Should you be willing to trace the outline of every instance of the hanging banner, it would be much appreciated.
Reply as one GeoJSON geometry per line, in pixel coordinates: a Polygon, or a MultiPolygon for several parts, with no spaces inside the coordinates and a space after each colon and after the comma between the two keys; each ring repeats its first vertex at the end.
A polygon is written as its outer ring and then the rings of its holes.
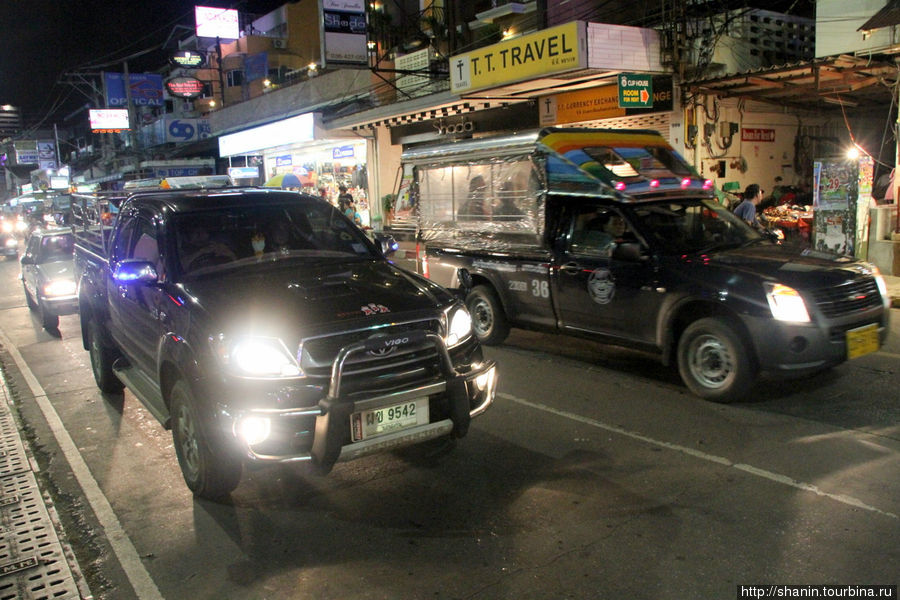
{"type": "MultiPolygon", "coordinates": [[[[152,106],[159,107],[163,106],[163,83],[162,76],[157,74],[129,74],[129,88],[132,104],[136,106],[152,106]]],[[[123,73],[105,72],[103,74],[106,91],[106,100],[108,108],[127,108],[127,95],[123,73]]]]}
{"type": "Polygon", "coordinates": [[[322,0],[322,55],[326,64],[332,63],[368,65],[367,33],[367,24],[364,0],[322,0]]]}

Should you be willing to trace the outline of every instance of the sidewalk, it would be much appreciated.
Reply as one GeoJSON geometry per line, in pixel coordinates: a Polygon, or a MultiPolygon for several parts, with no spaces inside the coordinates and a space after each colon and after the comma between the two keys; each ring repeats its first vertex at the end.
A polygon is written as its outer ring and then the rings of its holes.
{"type": "Polygon", "coordinates": [[[22,436],[5,378],[0,374],[0,598],[14,598],[26,600],[87,600],[92,597],[63,533],[52,501],[48,494],[42,491],[37,480],[39,468],[22,436]]]}

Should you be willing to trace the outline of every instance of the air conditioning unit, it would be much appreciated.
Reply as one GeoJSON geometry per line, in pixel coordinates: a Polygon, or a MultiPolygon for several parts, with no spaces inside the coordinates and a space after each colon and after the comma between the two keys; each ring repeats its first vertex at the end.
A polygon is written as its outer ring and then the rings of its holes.
{"type": "Polygon", "coordinates": [[[272,40],[273,46],[274,48],[279,49],[283,49],[287,48],[287,40],[283,39],[274,39],[272,40]]]}

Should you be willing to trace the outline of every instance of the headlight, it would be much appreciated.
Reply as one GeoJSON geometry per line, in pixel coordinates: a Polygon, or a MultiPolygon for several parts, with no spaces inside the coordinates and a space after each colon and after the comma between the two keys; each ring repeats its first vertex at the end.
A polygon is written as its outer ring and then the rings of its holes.
{"type": "Polygon", "coordinates": [[[28,227],[26,222],[22,220],[17,220],[15,227],[17,231],[25,231],[28,227]]]}
{"type": "Polygon", "coordinates": [[[447,334],[445,338],[446,345],[451,348],[459,344],[469,338],[472,332],[472,323],[470,315],[465,307],[456,307],[449,312],[447,334]]]}
{"type": "Polygon", "coordinates": [[[55,297],[76,295],[76,285],[74,281],[64,280],[58,280],[56,281],[52,281],[46,284],[43,289],[44,295],[47,297],[55,297]]]}
{"type": "Polygon", "coordinates": [[[294,358],[280,339],[259,337],[242,337],[230,342],[224,339],[216,340],[217,353],[225,365],[236,375],[247,377],[274,378],[290,378],[302,376],[302,371],[294,358]]]}
{"type": "Polygon", "coordinates": [[[271,420],[265,417],[249,416],[241,419],[235,423],[235,434],[242,439],[249,447],[263,442],[268,439],[271,433],[271,420]]]}
{"type": "Polygon", "coordinates": [[[14,230],[14,225],[10,222],[5,220],[2,224],[2,231],[6,233],[10,233],[14,230]]]}
{"type": "Polygon", "coordinates": [[[17,247],[18,243],[17,239],[12,238],[8,239],[7,239],[5,243],[6,247],[17,247]]]}
{"type": "Polygon", "coordinates": [[[797,290],[783,284],[766,282],[764,285],[766,290],[766,295],[772,315],[776,320],[796,322],[809,322],[810,318],[803,299],[797,290]]]}

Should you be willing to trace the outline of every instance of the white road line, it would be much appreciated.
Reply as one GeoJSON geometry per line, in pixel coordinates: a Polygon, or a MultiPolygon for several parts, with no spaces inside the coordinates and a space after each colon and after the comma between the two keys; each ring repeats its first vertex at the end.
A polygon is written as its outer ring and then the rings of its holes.
{"type": "Polygon", "coordinates": [[[163,600],[161,593],[141,560],[131,540],[125,532],[112,508],[89,469],[44,390],[16,347],[7,336],[4,331],[0,330],[0,341],[13,358],[24,377],[56,440],[60,447],[101,526],[111,546],[138,598],[142,600],[163,600]]]}
{"type": "Polygon", "coordinates": [[[703,460],[734,468],[752,475],[801,490],[811,492],[838,502],[859,508],[895,519],[900,519],[896,514],[884,511],[869,505],[854,497],[826,492],[812,484],[796,480],[790,477],[746,464],[736,463],[726,458],[710,454],[687,447],[651,438],[647,436],[566,411],[559,410],[542,404],[529,401],[506,393],[498,392],[497,396],[515,403],[595,427],[642,442],[685,454],[703,460]]]}

